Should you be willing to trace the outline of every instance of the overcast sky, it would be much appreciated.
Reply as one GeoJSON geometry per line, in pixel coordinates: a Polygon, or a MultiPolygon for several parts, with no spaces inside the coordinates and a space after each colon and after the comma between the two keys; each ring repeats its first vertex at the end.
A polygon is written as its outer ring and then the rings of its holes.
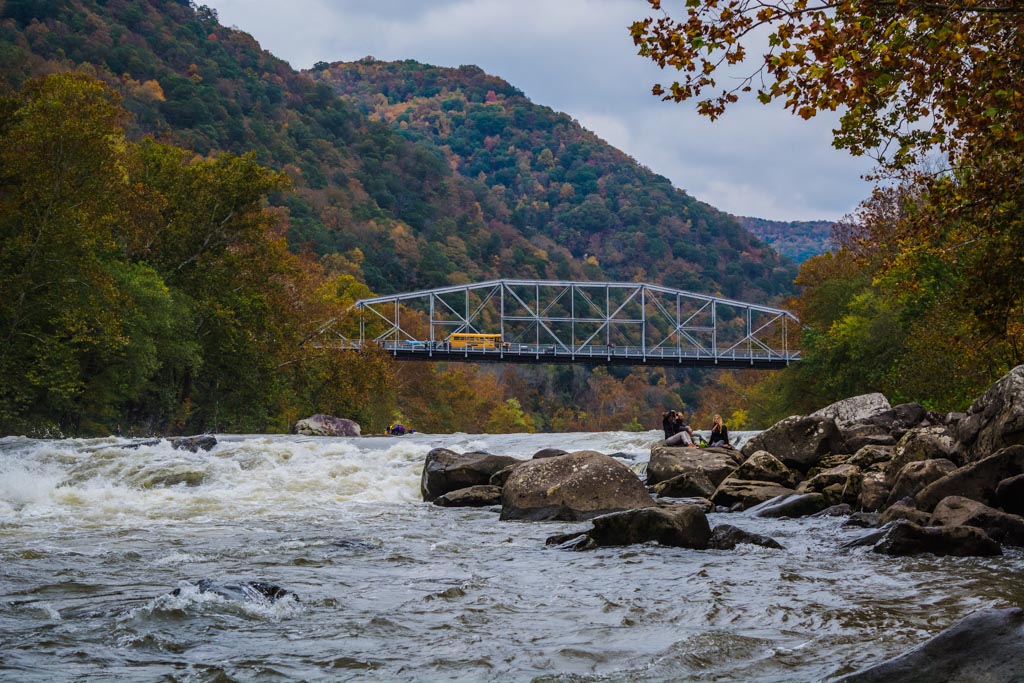
{"type": "Polygon", "coordinates": [[[569,114],[587,128],[697,198],[729,213],[781,220],[836,219],[851,211],[870,191],[861,177],[872,166],[830,146],[835,118],[818,117],[808,123],[776,107],[766,107],[754,101],[742,102],[714,124],[696,114],[692,105],[663,102],[649,93],[653,82],[671,83],[671,75],[638,56],[627,29],[632,21],[648,16],[649,6],[644,0],[315,0],[203,0],[219,12],[221,23],[251,33],[263,47],[300,70],[320,61],[352,61],[369,55],[382,60],[410,59],[441,66],[476,65],[522,90],[532,101],[569,114]]]}

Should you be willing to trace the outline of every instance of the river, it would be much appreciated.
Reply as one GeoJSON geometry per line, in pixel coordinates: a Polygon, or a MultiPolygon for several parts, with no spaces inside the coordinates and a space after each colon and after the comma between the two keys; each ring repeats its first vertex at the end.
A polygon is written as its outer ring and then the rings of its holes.
{"type": "Polygon", "coordinates": [[[37,681],[451,681],[540,682],[827,681],[904,651],[979,608],[1024,604],[1023,555],[1016,548],[997,558],[892,558],[838,547],[860,532],[842,527],[842,519],[764,520],[741,514],[710,514],[711,524],[729,523],[777,539],[785,551],[744,545],[733,551],[697,551],[646,545],[578,553],[544,547],[548,535],[590,527],[584,523],[501,522],[493,509],[444,509],[420,501],[419,478],[426,452],[437,446],[525,457],[544,447],[617,453],[629,464],[646,460],[659,432],[589,434],[495,435],[414,435],[344,439],[285,436],[221,436],[212,452],[175,452],[167,441],[136,447],[128,439],[62,440],[0,439],[0,681],[37,681]],[[199,589],[201,579],[227,585],[251,581],[271,582],[295,594],[276,601],[235,599],[199,589]]]}

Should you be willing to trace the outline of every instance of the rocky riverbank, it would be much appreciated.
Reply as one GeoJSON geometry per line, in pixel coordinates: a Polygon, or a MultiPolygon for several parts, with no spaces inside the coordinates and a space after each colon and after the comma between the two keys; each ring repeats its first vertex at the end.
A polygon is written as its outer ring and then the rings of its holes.
{"type": "MultiPolygon", "coordinates": [[[[861,537],[836,547],[836,553],[867,545],[875,552],[896,556],[923,553],[958,556],[1000,554],[1003,546],[1024,544],[1024,365],[1003,376],[963,414],[935,414],[914,403],[892,406],[880,393],[856,397],[826,407],[810,415],[788,417],[752,439],[739,450],[653,446],[645,481],[616,459],[593,451],[566,453],[546,449],[527,461],[484,453],[459,454],[439,448],[427,455],[421,483],[423,499],[441,505],[499,506],[502,520],[593,520],[591,529],[549,538],[548,543],[570,551],[647,542],[696,549],[728,549],[744,542],[779,548],[773,539],[749,534],[732,524],[711,528],[705,513],[714,509],[764,517],[847,516],[846,524],[868,528],[861,537]]],[[[1024,633],[1017,624],[1007,638],[1020,664],[1012,668],[1017,677],[990,680],[1023,680],[1024,633]]]]}

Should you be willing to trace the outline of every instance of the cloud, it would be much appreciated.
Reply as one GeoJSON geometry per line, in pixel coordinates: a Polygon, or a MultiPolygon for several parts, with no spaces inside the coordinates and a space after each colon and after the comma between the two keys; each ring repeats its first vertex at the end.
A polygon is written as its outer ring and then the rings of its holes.
{"type": "Polygon", "coordinates": [[[593,132],[697,198],[731,213],[783,220],[835,219],[852,210],[870,191],[860,177],[871,165],[831,146],[832,117],[803,121],[777,107],[765,107],[749,99],[732,108],[714,124],[698,116],[691,105],[663,103],[649,93],[652,84],[672,78],[638,55],[627,30],[631,22],[643,17],[646,6],[633,0],[429,0],[295,0],[285,3],[262,0],[205,0],[219,11],[222,22],[251,33],[264,47],[299,68],[307,68],[317,61],[351,61],[370,55],[383,60],[411,59],[441,66],[476,65],[516,86],[535,102],[569,114],[593,132]]]}

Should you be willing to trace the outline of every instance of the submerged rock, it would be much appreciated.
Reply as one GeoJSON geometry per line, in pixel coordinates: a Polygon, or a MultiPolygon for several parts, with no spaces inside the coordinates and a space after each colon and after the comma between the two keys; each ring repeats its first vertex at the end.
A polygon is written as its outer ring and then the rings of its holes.
{"type": "Polygon", "coordinates": [[[508,478],[502,491],[502,506],[501,519],[578,521],[617,511],[651,507],[655,505],[641,481],[626,465],[606,455],[592,451],[579,451],[556,457],[527,461],[515,469],[508,478]]]}
{"type": "MultiPolygon", "coordinates": [[[[294,593],[274,584],[260,581],[248,581],[237,583],[217,583],[208,579],[203,579],[194,584],[200,593],[213,593],[232,600],[253,602],[272,603],[289,596],[296,600],[299,598],[294,593]]],[[[170,593],[176,596],[182,594],[182,588],[178,587],[170,593]]]]}
{"type": "Polygon", "coordinates": [[[193,436],[172,438],[170,441],[173,449],[178,450],[186,450],[196,454],[199,450],[208,451],[213,449],[218,443],[216,438],[213,435],[205,434],[193,436]]]}
{"type": "Polygon", "coordinates": [[[770,537],[746,531],[732,525],[723,524],[714,527],[708,545],[710,549],[725,550],[731,550],[741,544],[750,544],[775,549],[784,549],[782,545],[770,537]]]}
{"type": "Polygon", "coordinates": [[[904,654],[872,667],[839,679],[836,683],[1014,683],[1024,680],[1024,611],[1018,608],[984,610],[968,616],[941,633],[904,654]]]}

